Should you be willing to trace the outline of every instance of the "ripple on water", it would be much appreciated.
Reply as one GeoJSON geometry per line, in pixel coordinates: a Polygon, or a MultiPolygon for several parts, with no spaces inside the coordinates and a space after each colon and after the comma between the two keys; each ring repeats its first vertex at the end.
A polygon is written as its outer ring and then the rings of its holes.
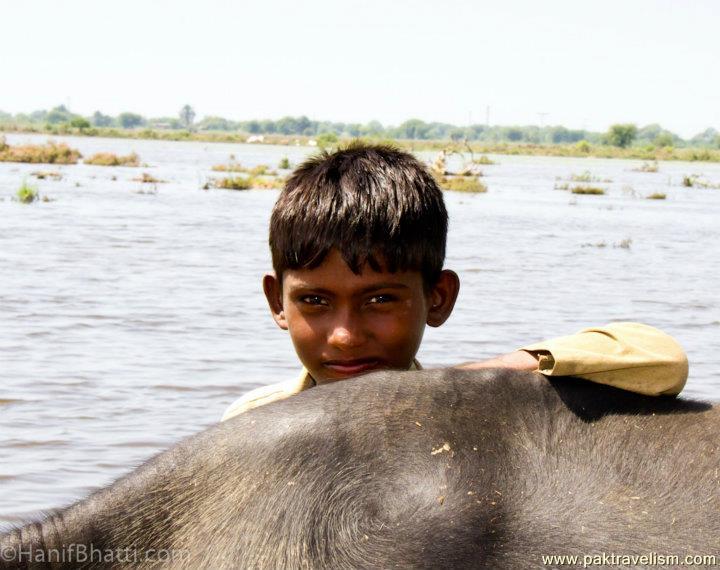
{"type": "Polygon", "coordinates": [[[67,440],[33,440],[11,439],[1,441],[3,448],[17,449],[32,448],[36,447],[40,448],[44,447],[53,448],[67,447],[72,443],[67,440]]]}

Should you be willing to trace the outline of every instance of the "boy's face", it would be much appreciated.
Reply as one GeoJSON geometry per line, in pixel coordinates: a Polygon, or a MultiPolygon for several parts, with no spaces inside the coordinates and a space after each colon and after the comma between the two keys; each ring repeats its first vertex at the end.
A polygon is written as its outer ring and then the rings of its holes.
{"type": "Polygon", "coordinates": [[[457,276],[451,271],[444,271],[437,285],[429,293],[424,290],[422,274],[418,271],[397,272],[375,271],[365,265],[360,275],[353,273],[338,251],[332,250],[316,269],[288,270],[284,272],[281,285],[273,275],[265,276],[264,289],[274,317],[280,327],[289,331],[298,357],[317,383],[340,380],[376,369],[406,369],[410,367],[421,342],[425,325],[438,326],[446,320],[452,310],[458,290],[457,276]]]}

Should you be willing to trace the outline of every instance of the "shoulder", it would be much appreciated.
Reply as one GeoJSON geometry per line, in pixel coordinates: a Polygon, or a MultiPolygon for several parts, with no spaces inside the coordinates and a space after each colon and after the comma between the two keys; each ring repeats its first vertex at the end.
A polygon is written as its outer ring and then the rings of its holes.
{"type": "Polygon", "coordinates": [[[303,369],[299,377],[294,379],[265,386],[258,387],[243,395],[230,405],[222,416],[221,421],[225,421],[248,410],[286,398],[314,386],[314,382],[305,369],[303,369]]]}

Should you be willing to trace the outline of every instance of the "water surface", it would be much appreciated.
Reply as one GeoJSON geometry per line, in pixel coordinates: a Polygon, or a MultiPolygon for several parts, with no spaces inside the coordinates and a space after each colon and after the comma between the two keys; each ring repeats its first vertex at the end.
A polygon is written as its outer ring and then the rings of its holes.
{"type": "MultiPolygon", "coordinates": [[[[107,483],[168,445],[217,421],[228,404],[250,388],[295,376],[298,367],[288,335],[274,326],[261,291],[261,277],[270,267],[267,239],[268,216],[278,191],[202,191],[214,164],[227,163],[231,154],[244,165],[276,164],[285,155],[295,164],[310,152],[309,148],[61,137],[87,156],[95,152],[138,153],[146,168],[0,164],[0,522],[16,522],[41,510],[64,505],[107,483]],[[52,202],[23,205],[10,200],[24,178],[34,183],[52,202]],[[63,180],[34,180],[29,173],[38,170],[61,171],[63,180]],[[143,171],[167,182],[154,187],[131,180],[143,171]]],[[[617,320],[642,321],[662,328],[683,343],[692,364],[686,395],[716,400],[720,395],[720,380],[716,372],[720,358],[720,241],[718,237],[720,190],[681,187],[682,175],[696,174],[720,184],[720,165],[661,162],[659,173],[634,172],[640,161],[499,156],[496,165],[483,167],[489,192],[482,195],[445,194],[451,218],[447,265],[460,273],[462,288],[454,316],[441,328],[428,330],[418,359],[428,367],[491,357],[534,341],[617,320]],[[606,196],[576,196],[553,188],[557,178],[588,171],[609,181],[606,196]],[[652,192],[667,193],[667,201],[644,200],[652,192]]],[[[40,142],[48,137],[7,135],[8,143],[40,142]]]]}

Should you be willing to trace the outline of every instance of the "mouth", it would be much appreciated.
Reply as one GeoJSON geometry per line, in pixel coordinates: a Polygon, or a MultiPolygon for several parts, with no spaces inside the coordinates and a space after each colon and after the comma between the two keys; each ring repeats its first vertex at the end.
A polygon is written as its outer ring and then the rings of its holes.
{"type": "Polygon", "coordinates": [[[382,363],[379,359],[373,358],[365,358],[361,359],[335,360],[330,360],[323,363],[324,366],[335,373],[342,376],[351,376],[363,373],[364,372],[380,368],[382,363]]]}

